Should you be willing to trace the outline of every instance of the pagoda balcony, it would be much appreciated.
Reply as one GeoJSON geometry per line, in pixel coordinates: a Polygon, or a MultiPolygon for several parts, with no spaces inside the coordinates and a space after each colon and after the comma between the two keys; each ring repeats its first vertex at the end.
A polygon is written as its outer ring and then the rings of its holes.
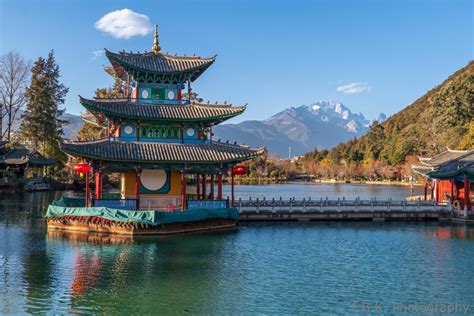
{"type": "Polygon", "coordinates": [[[129,102],[140,104],[144,104],[165,105],[189,105],[190,103],[191,102],[187,99],[175,100],[170,100],[143,98],[128,98],[129,102]]]}
{"type": "Polygon", "coordinates": [[[229,201],[226,199],[214,199],[216,200],[207,199],[203,200],[202,199],[198,200],[188,200],[187,203],[187,208],[188,210],[199,209],[223,209],[228,208],[229,201]]]}
{"type": "Polygon", "coordinates": [[[101,199],[94,199],[93,202],[93,206],[96,207],[104,207],[117,209],[130,210],[136,210],[138,205],[137,203],[138,199],[132,199],[126,198],[128,199],[108,198],[105,198],[101,199]]]}
{"type": "MultiPolygon", "coordinates": [[[[177,198],[173,200],[156,198],[150,199],[142,199],[143,208],[138,208],[138,200],[129,198],[125,199],[104,198],[102,199],[93,199],[93,207],[105,207],[114,209],[129,210],[136,210],[140,209],[147,210],[149,209],[165,211],[179,210],[180,206],[177,198]],[[152,199],[155,205],[149,205],[152,199]]],[[[228,208],[229,202],[227,199],[212,200],[210,199],[201,199],[197,200],[187,200],[187,210],[202,209],[223,209],[228,208]]]]}

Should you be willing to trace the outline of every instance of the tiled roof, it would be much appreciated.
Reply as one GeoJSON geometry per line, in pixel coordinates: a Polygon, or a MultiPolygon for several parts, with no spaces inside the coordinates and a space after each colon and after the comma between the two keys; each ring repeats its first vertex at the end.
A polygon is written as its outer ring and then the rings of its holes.
{"type": "Polygon", "coordinates": [[[34,166],[48,166],[56,164],[57,160],[45,158],[35,150],[30,150],[23,148],[14,148],[1,157],[0,155],[0,164],[13,165],[21,165],[28,164],[34,166]]]}
{"type": "Polygon", "coordinates": [[[421,158],[420,160],[423,165],[435,167],[443,164],[450,161],[459,159],[466,155],[469,155],[470,153],[474,153],[474,150],[464,150],[466,151],[460,150],[451,150],[449,149],[433,157],[429,158],[421,158]]]}
{"type": "Polygon", "coordinates": [[[128,118],[153,121],[173,121],[177,122],[186,121],[197,121],[220,122],[240,114],[245,110],[245,106],[214,105],[202,103],[192,103],[189,105],[163,105],[141,104],[130,102],[127,99],[103,100],[98,99],[94,100],[87,99],[80,97],[80,103],[91,112],[102,113],[106,116],[116,118],[128,118]]]}
{"type": "Polygon", "coordinates": [[[474,175],[474,150],[469,150],[463,155],[455,159],[447,161],[442,164],[437,165],[434,171],[428,173],[429,176],[435,178],[448,178],[462,175],[466,175],[470,176],[474,175]]]}
{"type": "Polygon", "coordinates": [[[263,153],[264,148],[252,149],[243,146],[217,142],[202,144],[162,143],[150,142],[124,142],[112,141],[108,139],[102,139],[97,141],[87,142],[65,143],[61,144],[62,149],[70,155],[75,156],[93,159],[122,162],[167,163],[177,162],[178,163],[207,163],[236,162],[250,159],[263,153]]]}
{"type": "Polygon", "coordinates": [[[448,150],[437,155],[431,158],[420,158],[421,166],[412,166],[412,170],[416,173],[433,178],[442,179],[447,179],[463,175],[474,176],[474,150],[457,151],[448,149],[448,150]]]}
{"type": "Polygon", "coordinates": [[[152,52],[146,53],[127,53],[123,52],[115,53],[105,50],[106,57],[108,57],[112,64],[117,63],[125,69],[134,69],[139,71],[160,74],[190,73],[193,81],[215,61],[216,56],[205,58],[190,56],[174,56],[160,53],[156,54],[152,52]]]}
{"type": "Polygon", "coordinates": [[[433,167],[426,166],[412,165],[411,170],[412,168],[412,171],[423,176],[427,176],[428,173],[434,170],[433,167]]]}

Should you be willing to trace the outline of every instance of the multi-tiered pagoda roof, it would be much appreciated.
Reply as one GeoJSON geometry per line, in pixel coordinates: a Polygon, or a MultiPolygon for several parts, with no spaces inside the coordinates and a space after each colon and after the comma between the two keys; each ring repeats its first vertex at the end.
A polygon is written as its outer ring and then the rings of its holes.
{"type": "Polygon", "coordinates": [[[62,149],[70,154],[92,159],[99,159],[105,161],[134,163],[214,163],[237,162],[250,159],[263,154],[264,148],[255,149],[251,149],[245,146],[218,142],[199,144],[190,144],[147,142],[117,142],[106,139],[87,142],[77,142],[73,144],[62,144],[62,149]]]}
{"type": "Polygon", "coordinates": [[[105,54],[110,61],[117,77],[122,79],[122,88],[126,91],[124,99],[89,99],[80,97],[80,102],[96,120],[87,115],[87,121],[107,129],[106,138],[96,141],[67,143],[62,145],[63,150],[71,155],[96,161],[152,164],[156,163],[185,164],[213,164],[225,169],[238,162],[250,159],[263,153],[263,148],[251,149],[246,146],[212,141],[212,126],[234,117],[244,112],[246,105],[234,106],[226,103],[222,104],[197,101],[191,97],[190,83],[198,78],[215,61],[216,56],[205,58],[194,56],[175,56],[163,53],[158,45],[158,35],[155,29],[155,41],[151,52],[138,53],[112,52],[105,50],[105,54]],[[187,84],[188,89],[186,97],[181,94],[187,84]]]}
{"type": "Polygon", "coordinates": [[[245,110],[246,106],[235,106],[224,104],[212,104],[193,101],[186,105],[144,104],[139,106],[134,102],[128,99],[87,99],[80,97],[80,103],[93,114],[101,114],[111,119],[120,119],[124,118],[133,119],[144,121],[156,121],[179,122],[187,121],[204,122],[216,124],[240,114],[245,110]]]}
{"type": "Polygon", "coordinates": [[[175,56],[164,54],[160,52],[130,53],[123,52],[115,53],[105,50],[105,53],[119,77],[125,80],[126,72],[139,80],[151,80],[155,81],[159,80],[173,82],[182,82],[188,80],[194,81],[215,61],[216,56],[204,58],[193,56],[175,56]]]}

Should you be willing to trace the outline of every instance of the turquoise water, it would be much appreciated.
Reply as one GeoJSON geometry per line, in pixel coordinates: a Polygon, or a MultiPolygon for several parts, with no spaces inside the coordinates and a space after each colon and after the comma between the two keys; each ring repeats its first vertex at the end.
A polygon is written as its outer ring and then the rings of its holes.
{"type": "MultiPolygon", "coordinates": [[[[368,199],[375,198],[380,200],[384,200],[391,198],[394,200],[402,200],[411,195],[423,195],[423,187],[418,186],[414,187],[412,192],[409,186],[391,185],[380,185],[350,184],[306,183],[296,182],[294,183],[262,185],[240,185],[235,187],[236,198],[248,199],[250,197],[254,198],[279,199],[279,198],[286,199],[293,198],[300,199],[307,198],[318,199],[323,198],[336,199],[340,198],[353,199],[359,197],[362,199],[368,199]]],[[[230,186],[224,184],[223,191],[224,195],[230,194],[230,186]]]]}
{"type": "Polygon", "coordinates": [[[436,314],[451,307],[457,314],[474,313],[474,227],[436,223],[328,223],[245,225],[236,230],[220,233],[162,237],[135,238],[90,234],[76,234],[46,233],[42,217],[46,206],[56,193],[30,193],[10,195],[0,193],[0,313],[45,313],[170,314],[341,314],[365,314],[364,309],[375,315],[381,311],[385,314],[413,314],[433,310],[436,314]]]}

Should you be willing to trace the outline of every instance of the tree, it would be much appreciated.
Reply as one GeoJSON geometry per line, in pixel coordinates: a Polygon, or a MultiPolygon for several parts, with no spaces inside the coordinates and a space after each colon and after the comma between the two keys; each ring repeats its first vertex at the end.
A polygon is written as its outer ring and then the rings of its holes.
{"type": "Polygon", "coordinates": [[[470,150],[474,149],[474,120],[470,122],[468,131],[461,141],[458,147],[458,149],[463,150],[470,150]]]}
{"type": "Polygon", "coordinates": [[[26,62],[18,52],[9,52],[0,58],[0,140],[2,140],[5,135],[8,142],[10,142],[14,123],[19,110],[24,106],[26,101],[25,92],[28,81],[28,75],[31,67],[30,63],[26,62]],[[4,131],[3,127],[4,117],[6,120],[6,126],[4,131]]]}
{"type": "MultiPolygon", "coordinates": [[[[117,77],[112,67],[104,67],[104,70],[114,78],[114,82],[113,87],[96,89],[95,93],[95,97],[104,99],[105,98],[124,98],[122,87],[122,80],[117,77]]],[[[94,124],[92,124],[86,121],[81,127],[77,134],[77,139],[80,141],[85,141],[94,140],[98,139],[102,137],[103,128],[94,124]]],[[[94,116],[89,113],[91,117],[94,116]]]]}
{"type": "Polygon", "coordinates": [[[54,51],[51,51],[46,59],[39,57],[31,69],[32,76],[30,85],[26,90],[26,109],[22,117],[19,134],[22,141],[38,150],[47,157],[52,157],[61,160],[66,158],[59,148],[59,142],[62,138],[63,132],[62,125],[67,122],[61,119],[64,110],[59,108],[64,102],[68,90],[69,89],[59,82],[60,75],[59,66],[55,63],[54,51]]]}

